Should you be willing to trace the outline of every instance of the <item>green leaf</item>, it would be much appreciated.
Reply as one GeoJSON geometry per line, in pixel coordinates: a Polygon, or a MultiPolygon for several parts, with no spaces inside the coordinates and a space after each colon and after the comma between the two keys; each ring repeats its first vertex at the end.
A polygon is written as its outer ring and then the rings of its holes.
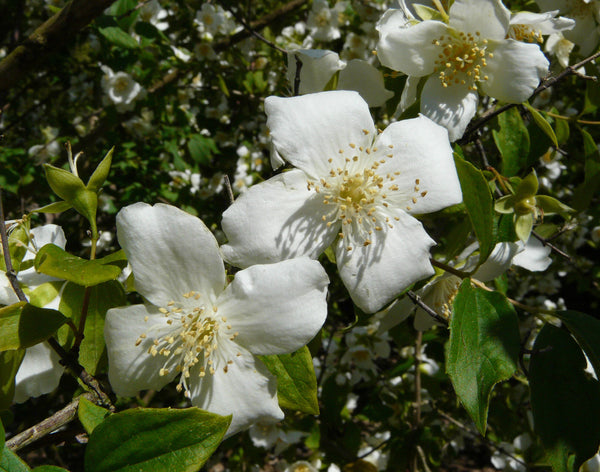
{"type": "Polygon", "coordinates": [[[517,200],[526,199],[537,194],[539,184],[535,170],[532,170],[526,177],[522,179],[518,186],[515,192],[515,199],[517,200]]]}
{"type": "Polygon", "coordinates": [[[444,22],[444,18],[439,11],[436,10],[423,5],[417,4],[412,5],[417,15],[424,21],[429,20],[435,20],[444,22]]]}
{"type": "Polygon", "coordinates": [[[586,361],[580,348],[568,332],[547,323],[537,336],[533,349],[529,370],[532,409],[534,420],[534,429],[539,436],[547,452],[547,457],[555,472],[577,471],[583,462],[596,454],[600,441],[600,402],[600,383],[584,372],[586,361]]]}
{"type": "Polygon", "coordinates": [[[586,156],[585,165],[585,177],[584,182],[575,189],[572,201],[573,207],[578,210],[584,210],[589,207],[590,203],[600,187],[600,155],[596,146],[593,138],[586,130],[580,129],[581,134],[584,142],[584,151],[586,156]]]}
{"type": "Polygon", "coordinates": [[[31,212],[35,213],[60,213],[68,210],[72,208],[72,205],[66,201],[58,201],[60,202],[55,202],[36,209],[31,212]]]}
{"type": "Polygon", "coordinates": [[[110,42],[120,47],[128,49],[135,49],[139,47],[137,42],[130,34],[126,32],[118,26],[107,26],[109,27],[98,28],[98,31],[110,42]]]}
{"type": "Polygon", "coordinates": [[[112,156],[115,148],[111,148],[92,174],[88,181],[87,188],[89,190],[97,193],[103,185],[107,178],[109,173],[112,160],[112,156]]]}
{"type": "Polygon", "coordinates": [[[57,196],[70,203],[77,197],[78,192],[85,190],[85,186],[79,177],[66,170],[55,167],[49,164],[44,165],[47,180],[51,188],[57,196]]]}
{"type": "Polygon", "coordinates": [[[533,228],[533,223],[534,219],[533,214],[527,214],[518,216],[515,221],[515,232],[518,238],[525,243],[529,238],[530,235],[533,228]]]}
{"type": "MultiPolygon", "coordinates": [[[[91,375],[95,375],[102,366],[107,363],[106,350],[104,336],[104,328],[106,312],[111,308],[125,305],[126,301],[124,290],[122,285],[116,281],[111,281],[89,288],[90,292],[87,316],[84,331],[84,338],[80,346],[79,355],[79,362],[91,375]]],[[[81,313],[81,305],[80,305],[77,313],[81,313]]]]}
{"type": "Polygon", "coordinates": [[[513,107],[498,116],[498,120],[500,128],[500,131],[492,130],[494,140],[502,158],[502,173],[506,176],[512,176],[518,174],[520,170],[527,166],[528,158],[530,147],[530,140],[528,130],[524,123],[518,108],[513,107]]]}
{"type": "Polygon", "coordinates": [[[13,350],[0,352],[0,411],[8,409],[11,405],[13,400],[15,388],[15,376],[20,366],[25,353],[25,349],[21,349],[17,350],[13,350]]]}
{"type": "Polygon", "coordinates": [[[27,472],[31,470],[24,461],[21,460],[14,452],[4,445],[3,451],[0,460],[0,472],[27,472]]]}
{"type": "Polygon", "coordinates": [[[506,195],[496,200],[494,207],[495,211],[502,214],[509,214],[514,213],[515,199],[514,195],[506,195]]]}
{"type": "Polygon", "coordinates": [[[213,154],[218,154],[219,152],[213,139],[198,134],[194,134],[190,136],[188,143],[188,150],[193,161],[203,165],[209,165],[211,161],[213,154]]]}
{"type": "Polygon", "coordinates": [[[111,415],[95,428],[89,439],[85,454],[85,472],[158,472],[162,471],[177,472],[195,472],[204,464],[218,446],[229,426],[231,417],[225,417],[203,411],[196,408],[180,409],[141,409],[133,409],[111,415]]]}
{"type": "Polygon", "coordinates": [[[4,427],[2,421],[0,421],[0,459],[1,459],[4,448],[5,442],[5,432],[4,427]]]}
{"type": "Polygon", "coordinates": [[[39,308],[25,302],[20,302],[0,309],[0,332],[3,334],[0,337],[0,351],[12,350],[30,347],[47,339],[55,333],[59,327],[67,321],[66,317],[56,310],[39,308]]]}
{"type": "Polygon", "coordinates": [[[551,126],[541,113],[531,106],[528,102],[524,102],[523,104],[528,110],[531,114],[536,124],[551,140],[555,147],[559,147],[558,141],[554,131],[551,126]]]}
{"type": "Polygon", "coordinates": [[[591,364],[596,372],[600,374],[600,320],[586,314],[576,311],[569,310],[565,311],[559,311],[554,314],[561,319],[575,338],[588,357],[591,364]]]}
{"type": "Polygon", "coordinates": [[[447,364],[446,368],[458,397],[473,420],[481,434],[485,435],[490,396],[495,384],[511,377],[516,370],[520,347],[518,320],[514,309],[502,294],[472,287],[469,279],[465,279],[454,301],[450,326],[450,336],[446,353],[447,364]]]}
{"type": "Polygon", "coordinates": [[[110,415],[110,411],[96,405],[84,397],[82,396],[79,401],[78,410],[78,418],[88,434],[92,434],[93,430],[101,423],[102,423],[107,416],[110,415]]]}
{"type": "Polygon", "coordinates": [[[115,280],[120,274],[122,270],[122,260],[114,260],[114,254],[101,259],[91,260],[86,260],[70,254],[54,244],[47,244],[40,249],[35,259],[35,267],[37,271],[57,278],[67,280],[83,286],[93,286],[109,280],[115,280]]]}
{"type": "Polygon", "coordinates": [[[536,198],[536,205],[541,208],[545,216],[546,215],[559,214],[565,216],[574,211],[573,209],[564,204],[558,200],[552,197],[544,195],[537,195],[536,198]]]}
{"type": "Polygon", "coordinates": [[[47,465],[42,465],[44,466],[40,466],[33,469],[33,472],[68,472],[68,470],[57,466],[47,465]]]}
{"type": "Polygon", "coordinates": [[[479,242],[481,263],[485,261],[493,249],[495,244],[494,223],[494,203],[492,195],[483,173],[468,162],[456,156],[455,157],[455,162],[461,186],[465,206],[475,234],[479,242]]]}
{"type": "Polygon", "coordinates": [[[282,407],[300,411],[310,414],[319,415],[319,409],[317,395],[317,383],[311,356],[308,348],[305,346],[294,353],[281,355],[261,356],[261,360],[263,361],[270,372],[277,377],[277,391],[279,403],[282,407]]]}

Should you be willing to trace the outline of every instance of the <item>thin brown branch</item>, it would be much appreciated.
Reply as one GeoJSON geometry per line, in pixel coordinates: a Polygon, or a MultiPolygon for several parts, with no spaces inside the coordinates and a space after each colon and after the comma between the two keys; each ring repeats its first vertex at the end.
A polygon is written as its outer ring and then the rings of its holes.
{"type": "MultiPolygon", "coordinates": [[[[567,67],[557,75],[543,80],[541,84],[535,89],[529,99],[533,98],[543,91],[554,85],[570,75],[575,75],[583,79],[596,81],[598,77],[587,76],[578,72],[577,69],[594,60],[600,56],[600,51],[575,64],[567,67]]],[[[457,144],[462,145],[469,143],[474,139],[475,131],[480,128],[489,121],[500,114],[509,109],[519,105],[515,103],[511,103],[489,111],[483,114],[480,118],[469,125],[462,138],[456,141],[457,144]]]]}
{"type": "Polygon", "coordinates": [[[102,13],[102,12],[116,0],[71,0],[57,13],[39,27],[24,41],[19,45],[6,57],[0,63],[0,91],[9,89],[20,82],[27,74],[40,69],[40,59],[46,58],[63,46],[71,43],[72,37],[102,13]]]}
{"type": "Polygon", "coordinates": [[[439,323],[446,327],[449,327],[449,322],[426,304],[422,300],[417,294],[410,290],[406,293],[413,303],[417,305],[433,318],[439,323]]]}
{"type": "Polygon", "coordinates": [[[80,399],[83,397],[91,401],[95,400],[94,396],[91,392],[87,392],[76,398],[65,407],[39,423],[33,426],[11,438],[6,441],[6,446],[11,450],[16,451],[55,431],[70,422],[76,417],[80,399]]]}
{"type": "Polygon", "coordinates": [[[532,235],[538,240],[545,246],[549,247],[553,252],[555,252],[567,260],[567,261],[572,262],[572,260],[570,256],[563,251],[559,249],[551,243],[545,238],[540,235],[534,231],[532,231],[532,235]]]}
{"type": "Polygon", "coordinates": [[[2,189],[0,186],[0,236],[6,271],[6,275],[13,289],[19,300],[27,302],[27,298],[22,290],[18,281],[16,272],[14,270],[10,256],[10,252],[8,238],[6,230],[2,199],[2,189]]]}
{"type": "Polygon", "coordinates": [[[430,263],[435,267],[439,268],[456,276],[462,279],[470,277],[471,274],[468,273],[455,268],[449,265],[436,260],[430,257],[430,263]]]}

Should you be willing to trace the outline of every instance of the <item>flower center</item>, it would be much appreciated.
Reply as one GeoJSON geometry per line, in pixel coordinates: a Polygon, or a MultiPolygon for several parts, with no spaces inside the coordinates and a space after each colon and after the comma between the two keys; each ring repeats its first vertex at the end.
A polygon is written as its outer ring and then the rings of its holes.
{"type": "Polygon", "coordinates": [[[487,65],[486,60],[493,57],[493,54],[486,51],[488,41],[485,39],[479,39],[480,33],[476,32],[476,38],[470,33],[457,32],[452,35],[443,35],[438,39],[433,40],[433,44],[440,47],[440,52],[436,61],[434,72],[438,73],[443,87],[447,87],[453,84],[458,84],[467,85],[470,90],[477,91],[476,82],[489,79],[487,75],[482,75],[482,71],[487,65]]]}
{"type": "Polygon", "coordinates": [[[543,43],[543,38],[541,30],[534,29],[531,25],[520,24],[516,24],[510,26],[508,33],[508,37],[514,39],[518,41],[534,43],[534,42],[543,43]]]}
{"type": "MultiPolygon", "coordinates": [[[[341,160],[330,158],[328,161],[331,165],[328,175],[318,182],[308,180],[307,188],[323,195],[323,202],[330,210],[321,216],[322,220],[327,222],[327,226],[340,225],[342,230],[337,235],[346,242],[346,250],[350,251],[357,245],[367,246],[372,244],[375,232],[394,227],[393,220],[399,221],[398,216],[392,216],[388,208],[398,205],[398,200],[410,203],[402,209],[411,210],[410,202],[416,205],[417,199],[426,196],[427,191],[421,191],[419,178],[415,181],[415,185],[411,192],[402,192],[395,181],[400,172],[384,173],[380,167],[393,157],[393,145],[386,146],[385,149],[379,149],[375,146],[365,147],[350,143],[347,148],[338,151],[343,159],[343,167],[335,167],[341,160]],[[401,191],[403,196],[398,198],[401,191]]],[[[370,132],[364,129],[365,136],[370,132]]]]}
{"type": "Polygon", "coordinates": [[[121,77],[116,80],[114,84],[114,88],[117,93],[121,93],[125,92],[128,88],[129,86],[129,82],[128,78],[124,77],[121,77]]]}
{"type": "MultiPolygon", "coordinates": [[[[161,355],[166,358],[164,365],[159,372],[160,376],[169,375],[172,369],[181,374],[177,387],[177,391],[184,390],[186,397],[190,396],[187,380],[191,375],[191,370],[197,366],[198,377],[203,377],[207,374],[215,374],[217,368],[222,364],[224,373],[228,372],[229,365],[233,364],[232,360],[226,358],[228,352],[219,351],[219,346],[224,340],[228,339],[232,341],[238,336],[238,332],[232,333],[232,328],[225,317],[217,317],[217,306],[208,309],[203,305],[191,307],[171,300],[166,306],[158,309],[166,319],[166,323],[174,328],[168,334],[154,338],[147,352],[153,356],[161,355]]],[[[197,300],[201,298],[200,294],[192,291],[183,295],[184,298],[197,300]]],[[[148,337],[152,327],[147,333],[143,333],[136,341],[137,347],[148,337]]]]}

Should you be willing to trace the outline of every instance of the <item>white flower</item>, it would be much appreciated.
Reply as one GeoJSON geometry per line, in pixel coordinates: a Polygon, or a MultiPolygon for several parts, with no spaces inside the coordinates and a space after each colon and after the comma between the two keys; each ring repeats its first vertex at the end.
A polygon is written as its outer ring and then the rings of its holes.
{"type": "Polygon", "coordinates": [[[548,37],[545,48],[546,51],[556,56],[557,60],[561,66],[566,68],[569,64],[569,57],[575,45],[574,43],[565,38],[562,33],[556,33],[548,37]]]}
{"type": "Polygon", "coordinates": [[[278,154],[297,168],[283,173],[252,187],[223,213],[223,228],[230,242],[222,248],[226,260],[243,268],[256,263],[268,263],[303,255],[315,258],[333,243],[340,275],[354,302],[365,312],[374,313],[410,284],[434,273],[429,260],[429,248],[435,244],[412,214],[428,213],[461,202],[462,196],[446,131],[425,117],[393,123],[382,133],[377,133],[366,103],[356,92],[333,91],[288,98],[267,97],[265,107],[274,147],[278,154]]]}
{"type": "Polygon", "coordinates": [[[573,29],[575,25],[575,21],[569,18],[561,17],[556,17],[558,10],[541,13],[536,13],[524,11],[511,14],[508,36],[513,39],[526,42],[543,42],[543,36],[555,34],[565,30],[573,29]]]}
{"type": "Polygon", "coordinates": [[[340,70],[337,85],[337,90],[353,90],[358,92],[370,107],[381,106],[395,94],[385,88],[382,72],[366,61],[359,59],[354,59],[347,62],[340,60],[338,54],[332,51],[307,49],[288,52],[288,65],[287,78],[293,88],[295,82],[297,67],[296,59],[299,59],[302,64],[300,71],[299,95],[323,91],[336,72],[340,70]]]}
{"type": "Polygon", "coordinates": [[[410,19],[403,10],[390,10],[383,15],[377,26],[380,34],[380,40],[377,47],[378,57],[382,64],[413,77],[426,78],[421,95],[421,112],[448,129],[451,141],[460,138],[477,109],[479,91],[504,102],[519,103],[527,99],[547,72],[548,62],[538,45],[507,39],[510,23],[510,11],[498,0],[456,0],[450,8],[448,23],[435,20],[416,22],[410,19]]]}
{"type": "Polygon", "coordinates": [[[307,25],[313,38],[322,41],[331,41],[340,38],[341,34],[339,28],[340,18],[348,5],[347,1],[339,2],[332,8],[329,8],[328,0],[314,0],[307,21],[307,25]]]}
{"type": "Polygon", "coordinates": [[[226,286],[226,274],[216,240],[201,220],[171,206],[160,204],[155,206],[139,203],[124,208],[117,216],[117,235],[133,269],[136,289],[149,303],[108,310],[106,318],[105,333],[109,362],[109,381],[118,395],[131,396],[144,389],[159,389],[178,376],[177,389],[190,398],[193,405],[218,414],[233,416],[228,434],[232,434],[257,422],[273,422],[284,418],[277,401],[275,380],[255,355],[290,353],[303,346],[318,332],[326,317],[327,276],[319,264],[304,257],[276,264],[251,267],[237,273],[233,282],[226,286]]]}
{"type": "Polygon", "coordinates": [[[216,6],[209,3],[203,3],[200,11],[197,12],[195,22],[198,26],[198,31],[202,34],[207,34],[211,37],[215,35],[219,30],[221,26],[225,21],[224,11],[220,6],[216,6]]]}
{"type": "MultiPolygon", "coordinates": [[[[54,391],[58,385],[63,372],[64,368],[59,362],[59,357],[50,349],[46,343],[41,343],[26,349],[25,355],[16,375],[14,402],[23,403],[31,397],[35,397],[54,391]]],[[[53,243],[64,250],[66,239],[61,226],[50,224],[32,229],[29,234],[30,239],[27,252],[23,258],[23,262],[32,261],[40,248],[47,244],[53,243]]],[[[41,285],[58,279],[44,274],[36,273],[34,266],[19,272],[17,277],[22,287],[29,294],[41,285]]],[[[0,274],[0,305],[10,305],[19,301],[3,271],[0,274]]],[[[50,299],[42,300],[41,307],[46,308],[58,309],[60,298],[57,288],[47,290],[46,294],[50,299]]]]}
{"type": "Polygon", "coordinates": [[[285,468],[284,472],[318,472],[318,469],[316,468],[310,463],[306,461],[297,461],[285,468]]]}
{"type": "Polygon", "coordinates": [[[566,16],[575,20],[575,26],[569,31],[563,33],[564,37],[580,47],[580,54],[587,55],[591,53],[596,47],[600,39],[600,33],[598,29],[598,21],[600,18],[600,1],[596,0],[535,0],[542,10],[558,10],[561,14],[566,16]]]}
{"type": "Polygon", "coordinates": [[[129,111],[133,109],[135,100],[142,97],[144,93],[142,86],[133,79],[130,74],[122,71],[115,73],[108,66],[100,66],[104,74],[101,83],[110,103],[114,104],[119,112],[129,111]]]}

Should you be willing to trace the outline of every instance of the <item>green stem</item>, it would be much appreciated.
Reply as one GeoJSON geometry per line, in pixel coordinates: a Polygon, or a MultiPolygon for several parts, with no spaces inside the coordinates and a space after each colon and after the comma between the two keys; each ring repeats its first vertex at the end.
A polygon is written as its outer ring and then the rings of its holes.
{"type": "Polygon", "coordinates": [[[440,1],[441,0],[433,0],[433,2],[435,6],[440,13],[445,23],[446,22],[447,23],[449,19],[449,15],[446,12],[443,6],[440,1]]]}
{"type": "MultiPolygon", "coordinates": [[[[84,337],[84,330],[88,312],[91,293],[91,287],[86,287],[84,294],[81,311],[78,330],[76,331],[76,335],[73,347],[73,351],[77,351],[84,337]]],[[[96,258],[96,254],[97,244],[99,237],[94,227],[94,230],[92,234],[91,239],[90,260],[94,260],[96,258]]]]}

